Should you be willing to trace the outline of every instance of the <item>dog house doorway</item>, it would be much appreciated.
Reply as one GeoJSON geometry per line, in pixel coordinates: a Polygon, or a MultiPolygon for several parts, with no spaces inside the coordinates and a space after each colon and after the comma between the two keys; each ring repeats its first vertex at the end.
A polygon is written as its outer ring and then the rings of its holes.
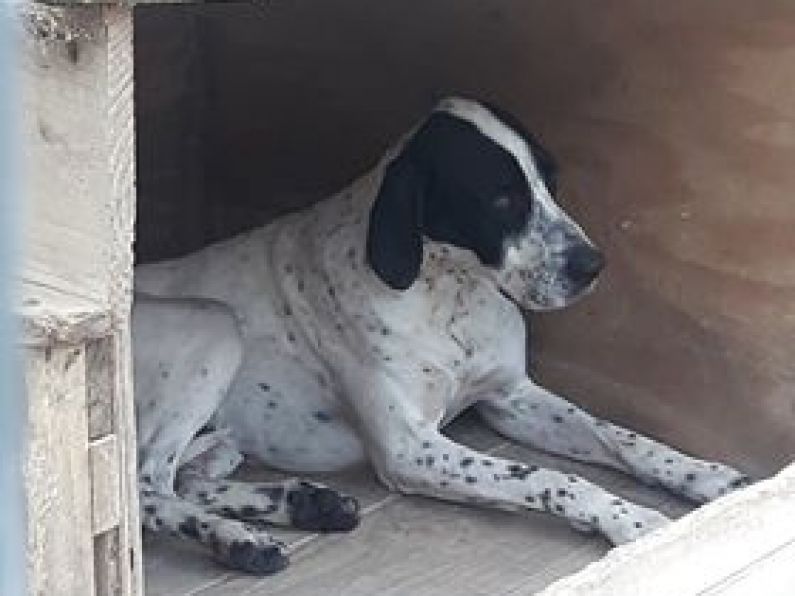
{"type": "MultiPolygon", "coordinates": [[[[555,2],[434,2],[374,5],[354,0],[329,4],[314,2],[136,7],[136,88],[138,151],[137,257],[140,263],[183,254],[324,198],[372,166],[385,149],[444,95],[455,93],[495,101],[520,116],[556,155],[561,167],[561,201],[607,250],[610,266],[599,292],[571,310],[536,318],[532,367],[547,384],[601,415],[623,422],[701,456],[726,460],[761,478],[783,466],[795,453],[795,425],[788,395],[794,377],[789,356],[788,298],[774,291],[781,272],[776,257],[790,242],[771,213],[789,213],[786,200],[795,178],[782,154],[795,116],[779,91],[758,85],[760,56],[785,79],[791,66],[775,59],[789,31],[776,23],[795,23],[795,10],[772,3],[727,2],[718,15],[708,2],[611,4],[612,10],[555,2]],[[754,229],[774,231],[749,252],[754,229]],[[763,203],[749,206],[741,191],[753,188],[763,203]],[[737,128],[748,131],[743,143],[733,141],[737,128]]],[[[188,547],[157,539],[145,542],[147,596],[183,594],[442,594],[449,593],[530,594],[602,557],[608,546],[598,538],[580,536],[555,520],[539,516],[519,520],[511,515],[386,494],[366,469],[320,479],[360,497],[366,509],[362,529],[347,536],[282,535],[295,549],[292,568],[272,578],[254,579],[227,572],[188,547]]],[[[591,477],[625,495],[678,516],[690,506],[619,475],[557,460],[552,466],[591,477]]],[[[536,462],[552,458],[511,446],[467,416],[450,432],[477,448],[536,462]]],[[[248,477],[264,477],[254,465],[242,473],[248,477]]]]}

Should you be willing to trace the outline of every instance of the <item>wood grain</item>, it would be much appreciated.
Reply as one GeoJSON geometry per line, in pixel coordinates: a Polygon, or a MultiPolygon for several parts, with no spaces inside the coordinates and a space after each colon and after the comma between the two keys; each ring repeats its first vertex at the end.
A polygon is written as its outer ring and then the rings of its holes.
{"type": "Polygon", "coordinates": [[[62,594],[66,596],[83,596],[94,594],[90,484],[88,480],[88,423],[85,406],[84,351],[73,346],[57,346],[48,348],[25,350],[25,381],[28,407],[27,444],[25,464],[25,479],[28,513],[28,538],[27,545],[29,594],[36,596],[62,594]]]}
{"type": "Polygon", "coordinates": [[[140,543],[135,480],[135,441],[129,324],[131,302],[135,191],[132,12],[130,6],[84,6],[52,7],[39,4],[20,5],[19,78],[22,85],[22,162],[27,180],[28,204],[22,237],[25,257],[21,272],[22,290],[16,310],[23,323],[22,345],[40,346],[25,352],[29,367],[30,437],[27,490],[31,536],[28,567],[32,594],[81,595],[133,596],[142,594],[140,543]],[[62,382],[69,399],[51,399],[52,386],[39,381],[63,374],[54,355],[64,353],[71,376],[62,382]]]}

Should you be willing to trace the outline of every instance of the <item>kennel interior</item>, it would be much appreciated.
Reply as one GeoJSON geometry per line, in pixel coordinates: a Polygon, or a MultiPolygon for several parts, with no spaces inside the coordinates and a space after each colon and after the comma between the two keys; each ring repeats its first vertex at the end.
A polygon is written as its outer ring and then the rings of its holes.
{"type": "MultiPolygon", "coordinates": [[[[795,330],[792,190],[795,186],[794,80],[795,8],[783,2],[619,2],[452,2],[372,3],[350,0],[332,3],[300,1],[249,5],[138,7],[136,18],[138,169],[137,257],[144,261],[180,254],[323,198],[372,166],[383,150],[445,94],[459,94],[492,100],[518,115],[555,155],[560,165],[560,200],[608,254],[608,266],[597,292],[568,311],[535,316],[531,367],[544,383],[594,411],[704,457],[726,460],[759,477],[779,469],[795,454],[795,411],[792,337],[795,330]]],[[[308,541],[292,570],[265,582],[238,579],[152,544],[147,576],[151,593],[232,594],[245,584],[257,593],[313,594],[323,585],[332,594],[528,593],[600,556],[607,547],[596,538],[582,538],[548,520],[530,519],[526,526],[507,515],[384,495],[365,475],[335,482],[362,491],[372,511],[358,535],[308,541]],[[483,540],[495,556],[479,560],[483,540]]],[[[620,491],[683,513],[684,505],[607,473],[575,467],[588,477],[610,476],[620,491]]],[[[513,449],[470,419],[452,431],[488,449],[513,449]]],[[[531,460],[538,455],[520,449],[513,454],[531,460]]]]}
{"type": "MultiPolygon", "coordinates": [[[[140,3],[134,8],[137,207],[135,254],[140,263],[182,254],[322,199],[370,167],[386,148],[444,95],[461,94],[496,102],[515,114],[540,137],[560,163],[560,201],[606,252],[609,264],[596,293],[565,311],[534,316],[530,369],[544,384],[593,411],[700,456],[727,461],[760,478],[792,461],[795,450],[795,366],[792,359],[795,312],[791,189],[795,188],[795,105],[795,7],[784,1],[694,0],[583,3],[549,0],[484,2],[477,0],[378,3],[350,0],[331,3],[301,1],[260,3],[140,3]]],[[[529,594],[603,556],[608,546],[543,516],[518,517],[384,493],[366,469],[323,479],[362,498],[366,514],[362,528],[350,536],[282,535],[296,549],[290,569],[270,579],[253,579],[229,573],[183,545],[147,538],[144,548],[147,596],[254,594],[529,594]]],[[[689,506],[619,475],[556,460],[551,464],[600,481],[625,495],[679,516],[689,506]]],[[[472,446],[532,461],[549,461],[547,456],[509,445],[467,416],[450,431],[472,446]]],[[[77,39],[58,64],[68,76],[86,62],[77,39]]],[[[61,141],[46,126],[36,131],[52,148],[61,141]]],[[[245,475],[269,475],[251,466],[245,475]]]]}

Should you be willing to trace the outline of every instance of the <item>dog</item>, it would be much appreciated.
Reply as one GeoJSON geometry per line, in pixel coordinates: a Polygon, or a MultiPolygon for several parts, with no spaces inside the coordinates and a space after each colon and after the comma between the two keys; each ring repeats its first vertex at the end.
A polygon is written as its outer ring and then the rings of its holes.
{"type": "Polygon", "coordinates": [[[617,497],[580,477],[476,452],[443,436],[439,430],[465,409],[474,406],[488,425],[513,440],[556,454],[615,468],[701,503],[749,483],[747,476],[725,465],[695,459],[647,437],[591,415],[535,383],[526,372],[526,330],[522,312],[564,308],[593,289],[606,260],[582,230],[556,203],[556,163],[514,117],[493,106],[462,98],[444,99],[370,171],[348,188],[306,210],[182,258],[137,267],[132,320],[142,522],[145,528],[201,542],[226,566],[256,574],[274,573],[288,564],[285,549],[266,530],[274,523],[312,531],[349,531],[359,520],[356,500],[324,486],[296,479],[268,484],[245,483],[226,479],[246,455],[291,473],[339,470],[367,459],[389,489],[516,511],[546,511],[565,520],[578,530],[599,532],[615,545],[630,541],[669,522],[664,515],[617,497]]]}

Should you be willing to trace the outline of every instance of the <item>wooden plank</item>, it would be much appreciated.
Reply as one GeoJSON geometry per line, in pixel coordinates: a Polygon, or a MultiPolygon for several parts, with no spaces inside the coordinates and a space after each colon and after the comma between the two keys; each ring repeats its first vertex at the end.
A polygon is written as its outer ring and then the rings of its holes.
{"type": "Polygon", "coordinates": [[[100,339],[87,342],[86,347],[86,383],[89,426],[89,439],[94,440],[107,436],[114,431],[114,399],[115,387],[113,339],[109,337],[104,337],[100,339]]]}
{"type": "MultiPolygon", "coordinates": [[[[19,75],[22,91],[22,160],[28,200],[21,237],[25,250],[22,270],[24,314],[35,324],[38,316],[45,336],[52,318],[50,335],[65,335],[72,325],[95,337],[101,335],[102,315],[109,312],[112,323],[123,323],[128,315],[132,282],[132,248],[135,208],[135,147],[133,97],[133,34],[131,9],[99,6],[55,7],[23,2],[19,7],[19,75]]],[[[75,341],[77,337],[57,337],[58,341],[75,341]]]]}
{"type": "Polygon", "coordinates": [[[84,596],[93,594],[93,565],[89,471],[87,444],[88,425],[85,402],[84,367],[84,350],[70,345],[24,350],[27,402],[27,445],[24,470],[28,512],[28,531],[27,548],[29,593],[33,595],[56,594],[67,596],[84,596]]]}
{"type": "Polygon", "coordinates": [[[790,542],[765,555],[714,586],[702,592],[697,596],[745,596],[753,594],[763,594],[767,596],[791,596],[795,582],[795,568],[792,564],[795,559],[795,539],[790,542]]]}
{"type": "MultiPolygon", "coordinates": [[[[641,539],[613,550],[603,559],[580,573],[555,583],[543,592],[543,596],[667,596],[673,594],[720,594],[716,586],[723,586],[728,590],[734,578],[740,579],[744,570],[751,569],[774,553],[793,554],[790,546],[795,540],[795,517],[791,514],[795,497],[795,463],[774,477],[710,503],[668,526],[641,539]]],[[[767,578],[772,577],[771,572],[744,576],[745,586],[754,586],[742,594],[768,594],[767,578]]],[[[783,561],[774,557],[768,562],[781,576],[789,573],[790,560],[783,561]]]]}
{"type": "Polygon", "coordinates": [[[95,574],[96,596],[125,596],[122,590],[121,568],[123,559],[119,543],[119,528],[114,528],[94,537],[94,564],[95,574]]]}
{"type": "Polygon", "coordinates": [[[122,472],[120,478],[121,509],[120,514],[121,522],[118,529],[121,592],[122,596],[142,596],[144,592],[143,573],[143,560],[139,514],[137,475],[137,459],[132,372],[132,350],[129,326],[125,325],[113,338],[113,360],[115,364],[114,392],[114,424],[118,431],[119,460],[122,472]]]}
{"type": "MultiPolygon", "coordinates": [[[[24,253],[22,303],[17,309],[28,331],[21,342],[42,345],[54,342],[90,342],[87,381],[81,370],[83,426],[67,423],[61,429],[42,428],[40,441],[53,441],[68,430],[74,441],[82,441],[83,472],[81,509],[69,511],[70,521],[86,532],[70,549],[79,553],[81,565],[65,559],[58,541],[38,540],[31,556],[31,592],[74,596],[93,594],[93,577],[102,593],[134,596],[142,594],[140,545],[135,478],[135,442],[129,325],[132,278],[132,242],[134,226],[135,160],[133,93],[133,18],[130,6],[75,6],[51,7],[33,3],[20,4],[19,73],[22,86],[23,157],[29,201],[23,233],[24,253]],[[96,440],[89,456],[95,477],[93,496],[90,488],[88,436],[96,440]],[[100,531],[92,554],[92,534],[100,531]],[[108,567],[92,570],[94,560],[108,567]],[[56,583],[51,577],[67,578],[56,583]]],[[[36,527],[36,491],[70,492],[69,478],[33,474],[30,480],[31,524],[36,527]]],[[[45,406],[31,415],[31,426],[42,425],[58,412],[45,406]]],[[[51,454],[51,467],[69,469],[69,452],[51,454]]],[[[41,402],[41,387],[30,390],[31,402],[41,402]]],[[[50,355],[56,348],[42,347],[50,355]]]]}
{"type": "Polygon", "coordinates": [[[18,318],[20,332],[16,342],[22,345],[46,347],[55,343],[81,344],[86,341],[104,337],[110,333],[112,326],[112,317],[108,309],[99,307],[94,303],[56,289],[23,281],[19,286],[18,304],[14,311],[18,318]]]}
{"type": "MultiPolygon", "coordinates": [[[[117,577],[109,570],[105,577],[118,579],[118,593],[122,596],[139,596],[143,593],[141,537],[138,509],[137,471],[130,324],[133,272],[133,256],[132,247],[135,217],[135,170],[134,73],[134,33],[132,9],[128,6],[107,6],[102,9],[102,19],[106,35],[107,77],[105,104],[107,122],[106,139],[108,143],[108,168],[110,179],[108,215],[112,247],[108,264],[108,303],[114,318],[114,332],[106,346],[112,366],[109,372],[112,388],[111,409],[117,449],[119,516],[120,522],[116,531],[104,544],[106,555],[116,554],[117,577]]],[[[106,583],[100,589],[111,589],[106,583]]]]}
{"type": "Polygon", "coordinates": [[[120,463],[121,522],[118,528],[118,542],[120,595],[141,596],[144,590],[143,583],[141,534],[138,505],[137,471],[130,321],[133,273],[132,241],[134,236],[135,206],[135,133],[134,110],[134,31],[132,9],[123,7],[106,7],[102,10],[107,33],[108,69],[108,84],[107,107],[111,185],[110,194],[113,206],[110,210],[115,249],[111,260],[110,277],[112,283],[109,300],[116,322],[116,331],[112,338],[114,426],[117,432],[120,463]]]}
{"type": "Polygon", "coordinates": [[[109,435],[89,443],[89,467],[91,483],[92,521],[93,534],[98,534],[106,532],[120,524],[120,499],[121,495],[120,486],[120,468],[121,464],[117,436],[109,435]]]}

